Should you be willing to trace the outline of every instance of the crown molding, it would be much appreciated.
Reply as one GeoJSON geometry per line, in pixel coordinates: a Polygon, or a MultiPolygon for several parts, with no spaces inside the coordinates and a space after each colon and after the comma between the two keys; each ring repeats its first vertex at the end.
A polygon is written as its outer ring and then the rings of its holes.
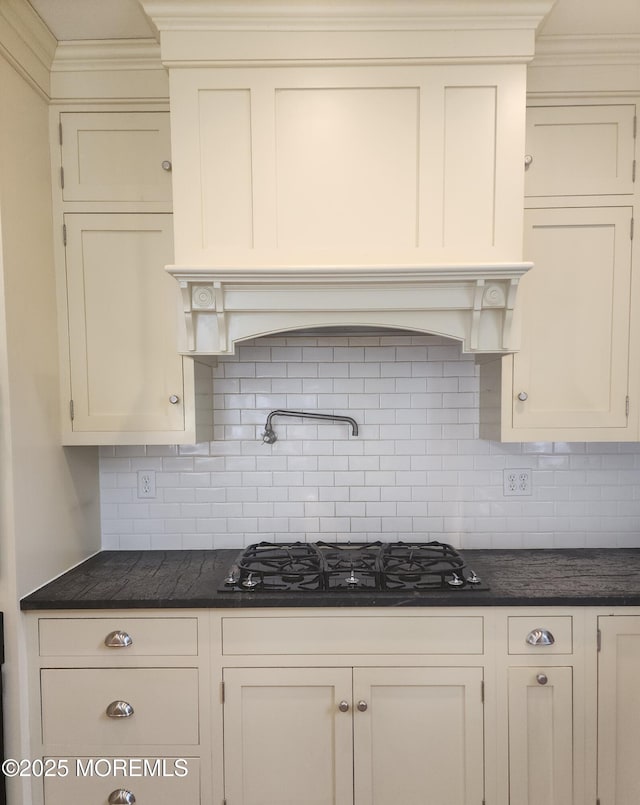
{"type": "Polygon", "coordinates": [[[27,0],[3,0],[0,4],[0,52],[27,81],[39,92],[48,98],[50,89],[49,74],[56,53],[57,41],[27,0]]]}
{"type": "Polygon", "coordinates": [[[535,56],[531,64],[535,67],[568,66],[640,64],[640,34],[612,35],[539,36],[536,40],[535,56]]]}
{"type": "Polygon", "coordinates": [[[160,58],[160,46],[154,39],[137,39],[119,40],[88,40],[59,42],[52,68],[53,72],[78,71],[129,70],[148,70],[163,69],[160,58]]]}
{"type": "Polygon", "coordinates": [[[513,27],[535,29],[553,5],[554,0],[345,0],[339,3],[328,3],[317,0],[229,0],[218,2],[207,0],[140,0],[145,11],[159,31],[215,30],[298,30],[302,29],[327,30],[388,30],[391,25],[396,30],[444,30],[451,27],[469,29],[507,29],[513,27]]]}

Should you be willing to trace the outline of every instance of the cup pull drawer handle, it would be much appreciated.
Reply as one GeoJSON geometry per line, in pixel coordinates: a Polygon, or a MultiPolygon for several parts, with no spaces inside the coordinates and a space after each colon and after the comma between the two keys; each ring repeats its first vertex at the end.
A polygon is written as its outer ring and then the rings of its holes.
{"type": "Polygon", "coordinates": [[[549,646],[555,644],[555,639],[552,633],[545,629],[538,628],[530,631],[526,638],[526,643],[533,646],[549,646]]]}
{"type": "Polygon", "coordinates": [[[109,805],[133,805],[136,801],[134,794],[130,791],[126,789],[116,789],[109,794],[108,801],[109,805]]]}
{"type": "Polygon", "coordinates": [[[105,646],[115,648],[125,648],[133,644],[133,641],[130,635],[124,631],[120,630],[116,630],[109,633],[105,638],[104,642],[105,646]]]}
{"type": "Polygon", "coordinates": [[[112,718],[128,718],[134,715],[134,708],[126,701],[117,700],[110,703],[105,710],[107,717],[112,718]]]}

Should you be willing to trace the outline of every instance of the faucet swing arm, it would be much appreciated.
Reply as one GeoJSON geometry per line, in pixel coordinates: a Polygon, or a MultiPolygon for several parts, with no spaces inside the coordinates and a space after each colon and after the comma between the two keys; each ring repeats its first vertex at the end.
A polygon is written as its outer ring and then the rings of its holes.
{"type": "Polygon", "coordinates": [[[352,435],[358,436],[358,426],[355,420],[348,416],[308,412],[284,410],[274,410],[268,416],[266,421],[264,433],[262,434],[263,442],[268,444],[272,444],[278,439],[272,425],[272,419],[276,416],[283,416],[309,418],[323,420],[346,422],[350,424],[352,429],[352,435]]]}

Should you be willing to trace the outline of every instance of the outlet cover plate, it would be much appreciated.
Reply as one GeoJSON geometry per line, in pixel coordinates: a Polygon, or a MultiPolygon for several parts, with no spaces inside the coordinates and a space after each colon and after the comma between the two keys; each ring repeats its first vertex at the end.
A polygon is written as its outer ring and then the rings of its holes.
{"type": "Polygon", "coordinates": [[[156,498],[156,479],[154,470],[138,470],[137,475],[137,496],[141,499],[147,499],[156,498]]]}
{"type": "Polygon", "coordinates": [[[503,491],[505,496],[524,496],[531,495],[532,490],[531,469],[505,469],[503,475],[503,491]]]}

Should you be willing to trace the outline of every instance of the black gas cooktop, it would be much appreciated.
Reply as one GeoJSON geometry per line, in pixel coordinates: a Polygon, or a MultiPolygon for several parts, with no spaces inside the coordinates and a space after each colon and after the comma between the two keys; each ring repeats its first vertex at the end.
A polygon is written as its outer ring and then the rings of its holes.
{"type": "Polygon", "coordinates": [[[321,542],[309,543],[302,542],[280,543],[261,542],[249,546],[235,559],[220,591],[296,592],[313,591],[428,591],[432,590],[458,592],[466,590],[485,590],[489,589],[465,562],[461,554],[449,544],[433,542],[382,542],[364,543],[352,542],[330,543],[321,542]]]}

